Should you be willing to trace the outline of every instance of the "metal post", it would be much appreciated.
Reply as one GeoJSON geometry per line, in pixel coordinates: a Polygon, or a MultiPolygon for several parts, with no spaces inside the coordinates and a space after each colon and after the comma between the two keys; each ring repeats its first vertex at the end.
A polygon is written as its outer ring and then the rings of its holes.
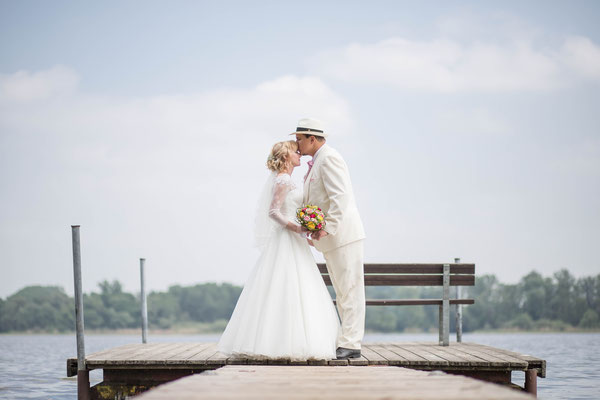
{"type": "Polygon", "coordinates": [[[142,327],[142,341],[144,344],[147,343],[147,331],[148,327],[147,316],[147,306],[145,286],[145,258],[140,258],[140,268],[141,290],[141,305],[142,327]]]}
{"type": "Polygon", "coordinates": [[[442,339],[440,345],[445,346],[449,346],[449,302],[450,266],[449,264],[443,264],[443,286],[442,309],[442,316],[441,320],[442,324],[440,328],[441,328],[442,332],[442,339]]]}
{"type": "Polygon", "coordinates": [[[83,299],[82,287],[81,264],[80,239],[79,225],[72,225],[72,238],[73,256],[75,307],[76,321],[77,355],[78,360],[77,375],[78,400],[89,400],[89,372],[86,367],[85,358],[84,331],[84,322],[83,299]]]}
{"type": "MultiPolygon", "coordinates": [[[[456,334],[457,342],[460,343],[462,342],[462,305],[458,304],[456,306],[456,334]]],[[[456,289],[457,293],[456,298],[459,299],[461,298],[461,287],[457,285],[456,289]]],[[[461,263],[460,262],[460,258],[455,258],[454,261],[457,264],[461,263]]]]}

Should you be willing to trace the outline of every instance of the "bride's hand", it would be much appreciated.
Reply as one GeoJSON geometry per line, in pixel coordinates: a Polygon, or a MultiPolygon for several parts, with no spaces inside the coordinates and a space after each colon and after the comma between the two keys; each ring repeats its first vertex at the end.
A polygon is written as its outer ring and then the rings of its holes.
{"type": "Polygon", "coordinates": [[[305,232],[301,229],[307,229],[303,227],[292,222],[288,222],[286,228],[294,232],[298,233],[302,233],[305,232]]]}

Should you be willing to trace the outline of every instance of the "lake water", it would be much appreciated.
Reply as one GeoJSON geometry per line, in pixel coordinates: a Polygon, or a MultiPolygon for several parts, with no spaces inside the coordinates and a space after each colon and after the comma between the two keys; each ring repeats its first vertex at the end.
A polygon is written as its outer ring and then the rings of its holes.
{"type": "MultiPolygon", "coordinates": [[[[532,355],[547,360],[547,378],[538,380],[538,396],[543,399],[600,399],[600,334],[567,334],[563,333],[531,334],[464,334],[463,341],[484,344],[532,355]]],[[[76,378],[66,378],[66,359],[76,356],[75,335],[0,335],[0,399],[76,399],[76,378]]],[[[87,354],[104,349],[130,343],[141,342],[140,335],[86,335],[86,350],[87,354]]],[[[367,334],[364,342],[385,341],[437,341],[437,334],[367,334]]],[[[202,341],[217,341],[220,335],[166,335],[154,336],[150,335],[149,342],[202,341]]],[[[101,370],[91,372],[90,377],[92,386],[102,380],[101,370]]],[[[513,382],[523,385],[524,372],[513,372],[513,382]]]]}

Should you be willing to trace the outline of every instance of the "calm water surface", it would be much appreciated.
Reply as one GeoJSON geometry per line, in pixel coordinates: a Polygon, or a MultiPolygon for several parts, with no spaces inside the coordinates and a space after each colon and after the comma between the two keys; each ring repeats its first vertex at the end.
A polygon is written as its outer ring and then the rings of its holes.
{"type": "MultiPolygon", "coordinates": [[[[547,378],[538,380],[538,396],[544,399],[600,399],[600,334],[558,334],[465,334],[462,340],[484,344],[532,355],[547,360],[547,378]]],[[[76,355],[75,335],[0,335],[0,399],[76,399],[76,378],[66,378],[66,359],[76,355]]],[[[87,354],[107,348],[141,341],[140,335],[86,335],[86,350],[87,354]]],[[[385,341],[437,341],[437,334],[399,334],[395,335],[367,334],[364,342],[385,341]]],[[[163,335],[150,337],[149,342],[202,341],[217,341],[220,335],[163,335]]],[[[102,380],[102,371],[92,371],[90,378],[92,386],[102,380]]],[[[521,372],[513,372],[513,381],[522,385],[525,375],[521,372]]]]}

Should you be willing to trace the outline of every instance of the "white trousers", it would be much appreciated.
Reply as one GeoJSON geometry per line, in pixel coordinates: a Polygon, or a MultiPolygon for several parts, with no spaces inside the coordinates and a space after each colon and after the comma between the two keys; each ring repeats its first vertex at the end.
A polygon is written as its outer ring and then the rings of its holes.
{"type": "Polygon", "coordinates": [[[364,246],[363,239],[324,253],[327,269],[335,291],[337,308],[341,321],[341,329],[338,334],[337,346],[352,349],[361,349],[361,342],[364,336],[365,316],[364,263],[363,265],[364,246]]]}

